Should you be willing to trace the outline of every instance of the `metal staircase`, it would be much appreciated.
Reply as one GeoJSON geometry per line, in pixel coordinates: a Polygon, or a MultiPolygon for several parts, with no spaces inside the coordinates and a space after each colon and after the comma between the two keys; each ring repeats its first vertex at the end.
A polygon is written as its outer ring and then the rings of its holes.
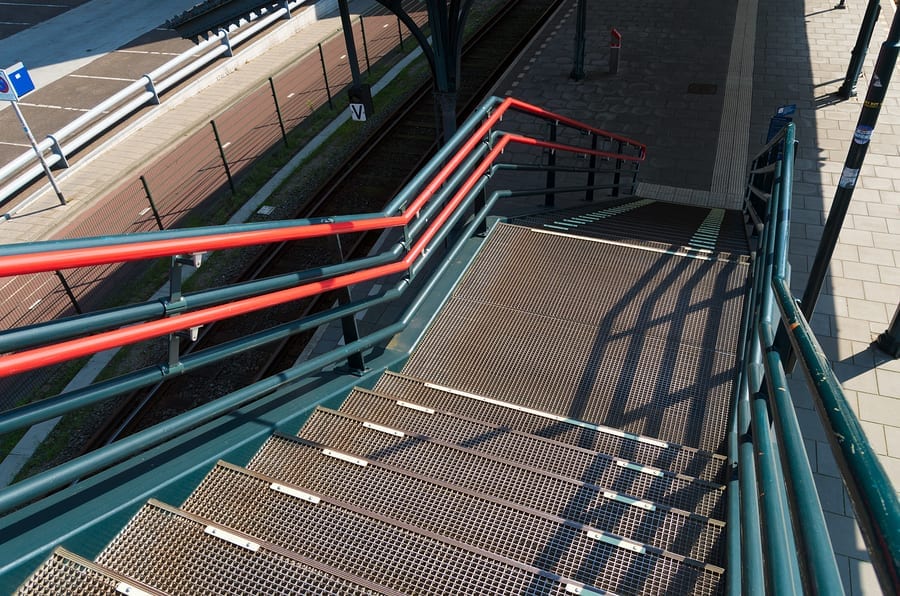
{"type": "MultiPolygon", "coordinates": [[[[399,374],[387,371],[372,389],[354,388],[337,411],[317,406],[296,437],[275,433],[244,468],[220,461],[179,508],[150,499],[92,563],[59,549],[19,590],[23,594],[69,591],[199,594],[220,593],[340,593],[719,594],[725,591],[725,434],[736,359],[736,328],[746,287],[747,267],[732,240],[736,230],[715,221],[715,241],[700,254],[690,242],[697,229],[673,236],[674,242],[629,244],[625,233],[606,233],[601,225],[557,234],[554,221],[591,218],[567,213],[543,222],[529,217],[531,226],[498,224],[399,374]]],[[[627,229],[652,241],[670,206],[634,199],[600,209],[610,221],[639,210],[644,224],[630,223],[627,229]]],[[[708,222],[711,210],[697,209],[695,223],[708,222]]]]}

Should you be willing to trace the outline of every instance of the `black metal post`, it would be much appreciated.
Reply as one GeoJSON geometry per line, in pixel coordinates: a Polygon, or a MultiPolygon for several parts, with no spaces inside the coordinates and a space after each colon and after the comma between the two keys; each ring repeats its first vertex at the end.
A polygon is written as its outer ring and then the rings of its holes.
{"type": "Polygon", "coordinates": [[[318,47],[322,69],[325,88],[328,100],[329,107],[334,110],[334,107],[329,85],[327,74],[327,70],[324,55],[323,48],[321,43],[319,43],[318,47]]]}
{"type": "Polygon", "coordinates": [[[288,147],[289,145],[282,114],[275,89],[273,78],[269,77],[270,88],[280,128],[285,146],[288,147]]]}
{"type": "MultiPolygon", "coordinates": [[[[586,201],[593,201],[594,196],[595,172],[597,164],[597,157],[595,154],[591,154],[589,161],[589,171],[587,181],[588,190],[586,191],[585,198],[586,201]]],[[[591,146],[592,151],[596,151],[598,147],[598,137],[596,134],[590,133],[592,137],[591,146]]]]}
{"type": "Polygon", "coordinates": [[[401,51],[405,51],[403,36],[402,31],[402,24],[400,19],[398,16],[397,20],[398,34],[399,40],[399,44],[401,51]]]}
{"type": "Polygon", "coordinates": [[[573,69],[570,75],[571,78],[577,81],[582,80],[585,75],[584,67],[586,39],[586,22],[587,4],[586,0],[578,0],[576,12],[575,52],[573,69]]]}
{"type": "MultiPolygon", "coordinates": [[[[351,315],[341,319],[342,329],[345,345],[352,343],[360,339],[357,322],[355,316],[351,315]]],[[[365,361],[361,351],[348,356],[348,365],[351,370],[356,373],[361,373],[366,370],[365,361]]],[[[342,305],[352,302],[352,294],[348,285],[338,291],[338,302],[342,305]]],[[[336,234],[335,239],[340,261],[342,263],[345,261],[340,236],[336,234]]]]}
{"type": "MultiPolygon", "coordinates": [[[[620,193],[621,176],[621,172],[623,165],[623,161],[621,158],[617,158],[615,165],[615,169],[613,181],[613,187],[611,192],[611,196],[618,197],[620,193]]],[[[623,141],[618,141],[617,146],[617,153],[621,155],[624,147],[623,145],[623,141]]]]}
{"type": "Polygon", "coordinates": [[[159,230],[163,230],[164,228],[159,212],[155,204],[155,202],[152,196],[149,185],[144,175],[140,175],[140,180],[142,184],[151,209],[157,223],[159,230]]]}
{"type": "Polygon", "coordinates": [[[77,314],[82,314],[82,311],[79,305],[78,301],[62,272],[58,270],[54,272],[60,281],[63,288],[75,310],[77,314]]]}
{"type": "Polygon", "coordinates": [[[894,358],[900,357],[900,304],[898,304],[889,328],[877,337],[876,344],[879,348],[894,358]]]}
{"type": "Polygon", "coordinates": [[[352,26],[349,14],[348,0],[338,0],[338,4],[347,53],[348,61],[350,68],[353,87],[358,87],[361,82],[361,77],[359,69],[358,60],[352,26]]]}
{"type": "MultiPolygon", "coordinates": [[[[545,195],[545,206],[553,206],[555,202],[555,194],[553,190],[556,184],[556,153],[555,149],[549,149],[548,168],[546,180],[547,191],[545,195]]],[[[550,142],[556,142],[558,125],[557,120],[550,122],[550,142]]]]}
{"type": "Polygon", "coordinates": [[[367,73],[371,73],[371,67],[367,44],[367,39],[362,14],[359,19],[364,53],[364,57],[366,62],[366,67],[367,73]]]}
{"type": "Polygon", "coordinates": [[[213,130],[215,139],[224,167],[228,182],[232,192],[235,193],[235,187],[230,169],[224,149],[214,120],[210,121],[213,130]]]}
{"type": "Polygon", "coordinates": [[[881,11],[880,0],[869,0],[858,35],[856,43],[851,54],[851,60],[843,83],[837,93],[846,99],[857,95],[856,89],[857,83],[872,35],[877,21],[881,11]]]}
{"type": "Polygon", "coordinates": [[[900,51],[900,11],[896,11],[894,17],[888,38],[882,45],[855,132],[825,225],[822,236],[801,301],[801,309],[806,319],[810,320],[841,229],[878,116],[900,51]]]}

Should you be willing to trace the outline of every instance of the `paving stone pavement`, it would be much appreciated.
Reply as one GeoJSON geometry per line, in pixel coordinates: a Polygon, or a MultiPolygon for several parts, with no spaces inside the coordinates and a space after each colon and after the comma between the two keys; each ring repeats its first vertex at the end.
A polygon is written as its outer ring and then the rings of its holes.
{"type": "MultiPolygon", "coordinates": [[[[735,207],[728,184],[716,186],[723,161],[751,155],[765,143],[770,119],[779,105],[796,104],[794,118],[800,143],[794,189],[791,237],[792,285],[796,296],[802,293],[845,160],[881,43],[885,40],[896,6],[885,0],[857,88],[858,96],[842,102],[834,94],[843,81],[867,3],[848,0],[845,9],[836,9],[837,0],[739,0],[736,4],[699,1],[688,6],[649,0],[638,3],[615,0],[589,5],[584,80],[571,79],[574,53],[575,0],[566,4],[495,91],[499,95],[511,95],[648,144],[648,162],[641,168],[638,195],[678,202],[735,207]],[[609,32],[614,26],[623,36],[618,75],[609,74],[609,32]]],[[[871,443],[894,486],[900,488],[900,364],[871,345],[889,325],[900,298],[900,79],[894,73],[812,322],[814,328],[871,443]]],[[[881,594],[851,507],[802,375],[798,370],[790,382],[847,594],[881,594]]]]}

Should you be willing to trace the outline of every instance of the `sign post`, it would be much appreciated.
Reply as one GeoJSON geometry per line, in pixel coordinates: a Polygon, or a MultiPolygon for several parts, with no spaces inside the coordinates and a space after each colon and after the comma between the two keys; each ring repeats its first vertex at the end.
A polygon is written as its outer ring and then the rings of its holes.
{"type": "Polygon", "coordinates": [[[0,100],[5,100],[10,102],[34,151],[38,158],[61,204],[65,205],[66,201],[42,153],[38,147],[37,143],[18,105],[18,99],[35,89],[34,84],[24,65],[20,62],[6,69],[0,69],[0,100]]]}

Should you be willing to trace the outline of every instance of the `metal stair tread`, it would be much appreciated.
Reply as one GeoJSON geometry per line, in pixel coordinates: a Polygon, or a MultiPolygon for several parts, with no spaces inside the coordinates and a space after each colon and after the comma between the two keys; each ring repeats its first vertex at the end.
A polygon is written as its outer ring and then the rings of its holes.
{"type": "Polygon", "coordinates": [[[598,484],[604,469],[614,466],[639,468],[647,473],[666,476],[676,480],[724,491],[724,485],[608,454],[584,449],[479,420],[435,410],[430,414],[408,407],[398,408],[394,399],[357,387],[343,401],[338,411],[399,430],[441,440],[465,448],[488,454],[525,466],[542,470],[577,481],[598,484]],[[390,408],[391,412],[384,412],[385,407],[390,408]]]}
{"type": "Polygon", "coordinates": [[[145,583],[123,575],[60,547],[56,547],[46,561],[34,571],[31,575],[14,593],[18,596],[43,596],[57,590],[64,584],[69,594],[129,594],[133,596],[165,596],[165,592],[159,590],[145,583]]]}
{"type": "Polygon", "coordinates": [[[724,490],[709,488],[705,491],[696,490],[685,500],[680,490],[674,490],[669,478],[617,465],[614,470],[618,475],[615,484],[627,486],[627,490],[621,490],[616,486],[601,486],[576,480],[454,445],[445,441],[412,434],[398,434],[365,427],[363,420],[317,406],[298,435],[302,438],[367,459],[388,462],[411,469],[421,466],[429,470],[428,475],[447,473],[450,477],[441,479],[452,484],[468,481],[474,483],[466,486],[492,494],[492,489],[477,489],[478,482],[491,484],[493,490],[526,489],[544,491],[552,495],[559,491],[594,499],[601,498],[604,490],[619,492],[638,500],[646,500],[679,508],[720,520],[724,518],[724,490]],[[647,495],[635,494],[634,486],[647,491],[647,495]],[[497,480],[502,475],[508,477],[505,485],[497,480]],[[476,477],[476,469],[482,469],[482,473],[476,477]]]}
{"type": "Polygon", "coordinates": [[[450,297],[403,368],[404,373],[429,379],[434,383],[567,417],[618,428],[625,431],[722,453],[726,450],[728,406],[733,390],[736,355],[684,345],[674,346],[664,339],[636,334],[624,334],[611,339],[596,327],[500,306],[450,297]]]}
{"type": "Polygon", "coordinates": [[[148,574],[156,585],[167,591],[180,594],[204,594],[214,591],[252,594],[265,593],[274,585],[295,593],[315,589],[325,593],[400,594],[287,550],[232,530],[179,509],[152,499],[146,503],[95,560],[102,565],[149,583],[148,574]]]}
{"type": "Polygon", "coordinates": [[[723,560],[723,523],[663,507],[648,510],[609,498],[576,523],[561,516],[529,507],[527,503],[511,501],[448,484],[387,464],[368,460],[365,467],[324,455],[322,446],[297,437],[274,435],[260,450],[248,468],[298,487],[304,492],[333,495],[337,499],[431,531],[528,564],[549,561],[553,566],[550,571],[585,581],[589,580],[577,574],[594,555],[589,532],[601,532],[640,542],[670,558],[712,573],[720,573],[723,560]],[[516,536],[511,536],[502,528],[509,528],[516,536]]]}
{"type": "Polygon", "coordinates": [[[496,400],[432,383],[420,378],[403,373],[384,371],[372,390],[393,397],[399,401],[431,409],[444,408],[450,413],[482,420],[490,420],[499,425],[584,449],[615,455],[621,450],[626,452],[630,459],[643,464],[671,470],[720,484],[724,481],[727,459],[724,455],[654,438],[627,433],[622,430],[525,407],[500,400],[496,400]]]}
{"type": "MultiPolygon", "coordinates": [[[[549,571],[416,526],[381,513],[359,507],[324,493],[316,493],[299,486],[282,485],[282,490],[272,490],[277,479],[227,464],[220,464],[210,473],[184,505],[184,509],[208,517],[214,514],[225,517],[228,525],[255,536],[261,536],[294,552],[299,552],[355,574],[408,593],[422,593],[435,590],[446,593],[473,593],[490,590],[490,585],[503,585],[511,591],[524,591],[537,586],[552,592],[563,593],[566,586],[585,584],[558,571],[549,571]],[[300,498],[291,495],[289,491],[303,491],[300,498]],[[226,491],[234,492],[226,500],[220,496],[226,491]],[[485,577],[490,577],[488,586],[482,583],[485,577]]],[[[635,546],[645,548],[648,558],[666,558],[665,566],[680,568],[685,563],[677,557],[647,547],[635,546]]],[[[632,564],[637,555],[633,550],[609,551],[608,555],[622,565],[632,564]]],[[[696,574],[720,574],[722,570],[702,568],[696,574]]],[[[606,536],[607,544],[621,538],[606,536]]]]}

